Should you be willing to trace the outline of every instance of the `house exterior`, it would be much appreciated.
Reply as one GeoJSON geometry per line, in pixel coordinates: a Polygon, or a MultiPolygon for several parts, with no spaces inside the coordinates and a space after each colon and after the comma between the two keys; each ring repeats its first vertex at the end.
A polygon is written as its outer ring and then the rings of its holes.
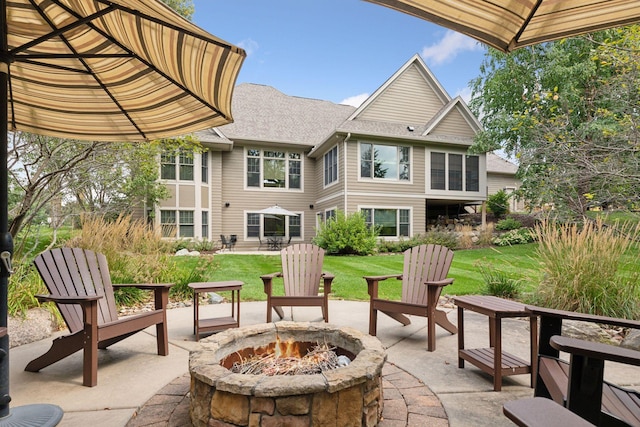
{"type": "Polygon", "coordinates": [[[156,208],[155,221],[167,237],[218,240],[221,235],[237,235],[236,248],[258,248],[270,236],[280,236],[290,242],[310,242],[319,223],[335,215],[338,210],[348,213],[362,211],[370,224],[382,227],[381,235],[388,240],[404,238],[426,232],[439,218],[456,215],[467,207],[481,205],[493,184],[488,181],[487,156],[466,154],[480,125],[460,96],[452,99],[445,91],[420,57],[416,55],[407,62],[358,108],[326,101],[285,95],[272,87],[253,84],[240,84],[235,89],[233,99],[234,123],[195,134],[208,150],[193,157],[185,155],[162,156],[161,177],[173,195],[156,208]],[[292,216],[265,214],[259,211],[275,204],[298,215],[292,216]]]}

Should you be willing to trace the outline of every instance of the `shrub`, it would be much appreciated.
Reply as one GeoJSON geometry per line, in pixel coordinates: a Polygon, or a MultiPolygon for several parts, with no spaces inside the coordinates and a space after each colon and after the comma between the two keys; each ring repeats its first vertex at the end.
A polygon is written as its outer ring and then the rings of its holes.
{"type": "Polygon", "coordinates": [[[367,255],[372,254],[376,250],[378,234],[376,229],[370,227],[366,224],[364,215],[358,212],[346,215],[342,211],[338,211],[335,218],[329,219],[318,228],[316,236],[312,239],[313,243],[321,247],[326,250],[328,254],[345,255],[367,255]]]}
{"type": "Polygon", "coordinates": [[[513,277],[506,273],[495,269],[493,265],[480,262],[476,264],[484,281],[482,292],[485,294],[505,298],[514,299],[521,293],[521,280],[513,277]]]}
{"type": "Polygon", "coordinates": [[[606,227],[600,220],[595,223],[560,225],[550,222],[543,223],[535,229],[539,243],[536,253],[542,264],[543,278],[539,285],[535,296],[537,304],[552,308],[581,312],[592,314],[633,319],[640,316],[640,270],[637,264],[637,250],[636,243],[640,234],[640,227],[636,226],[629,234],[621,234],[611,227],[606,227]]]}
{"type": "Polygon", "coordinates": [[[511,230],[507,232],[493,238],[491,242],[497,246],[508,246],[518,244],[523,244],[533,242],[535,239],[535,234],[529,229],[523,228],[521,229],[511,230]]]}
{"type": "Polygon", "coordinates": [[[468,225],[456,225],[456,232],[458,236],[458,248],[463,249],[469,249],[474,246],[474,235],[473,231],[472,226],[468,225]]]}
{"type": "Polygon", "coordinates": [[[480,246],[491,246],[492,242],[494,230],[494,223],[487,223],[485,228],[480,230],[477,243],[480,246]]]}
{"type": "Polygon", "coordinates": [[[522,223],[519,221],[511,217],[508,217],[497,222],[496,226],[495,227],[496,230],[505,231],[513,230],[518,229],[522,227],[522,223]]]}
{"type": "Polygon", "coordinates": [[[496,218],[500,218],[507,214],[509,210],[508,205],[509,196],[505,190],[500,190],[494,194],[489,196],[487,200],[487,204],[488,210],[494,214],[496,218]]]}

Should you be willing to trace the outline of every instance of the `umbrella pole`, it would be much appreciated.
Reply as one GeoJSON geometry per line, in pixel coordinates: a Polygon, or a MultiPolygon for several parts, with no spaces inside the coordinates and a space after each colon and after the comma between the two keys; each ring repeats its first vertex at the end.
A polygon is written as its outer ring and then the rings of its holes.
{"type": "Polygon", "coordinates": [[[0,164],[4,165],[4,170],[0,172],[0,338],[0,426],[32,425],[49,426],[56,426],[62,418],[63,412],[61,408],[55,405],[45,404],[32,404],[10,409],[9,379],[10,375],[9,355],[8,314],[8,285],[9,277],[12,272],[11,259],[14,247],[12,237],[8,230],[8,84],[9,66],[11,61],[8,54],[6,4],[6,0],[0,0],[0,145],[0,164]]]}
{"type": "MultiPolygon", "coordinates": [[[[0,133],[2,140],[0,151],[0,164],[4,165],[4,169],[0,174],[0,254],[9,253],[9,261],[13,250],[13,243],[8,230],[8,126],[7,122],[8,118],[8,68],[9,59],[7,53],[8,49],[6,32],[7,28],[6,15],[6,0],[1,0],[0,23],[0,50],[0,89],[3,93],[0,102],[0,133]]],[[[6,265],[3,261],[0,266],[0,328],[4,328],[4,333],[0,338],[0,418],[9,415],[9,404],[10,400],[9,391],[9,337],[6,331],[8,323],[8,281],[10,273],[8,266],[10,261],[6,265]]]]}

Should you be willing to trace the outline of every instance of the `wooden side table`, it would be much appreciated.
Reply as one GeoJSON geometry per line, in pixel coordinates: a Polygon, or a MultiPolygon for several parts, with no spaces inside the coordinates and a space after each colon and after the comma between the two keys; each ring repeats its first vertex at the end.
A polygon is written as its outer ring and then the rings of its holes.
{"type": "Polygon", "coordinates": [[[188,286],[193,289],[194,293],[193,308],[194,306],[194,334],[198,342],[200,334],[206,332],[212,332],[239,326],[240,316],[240,291],[243,285],[242,281],[224,281],[222,282],[199,282],[189,283],[188,286]],[[199,318],[199,293],[220,292],[222,291],[231,291],[231,316],[202,319],[199,318]]]}
{"type": "Polygon", "coordinates": [[[464,368],[465,360],[471,363],[494,377],[494,391],[501,391],[502,377],[505,376],[531,373],[531,386],[534,386],[537,373],[537,316],[525,310],[524,304],[491,296],[482,296],[472,295],[455,297],[454,301],[458,308],[458,360],[459,368],[464,368]],[[525,361],[502,350],[501,331],[501,319],[515,317],[528,317],[530,322],[530,362],[525,361]],[[464,349],[464,309],[470,310],[488,316],[489,320],[489,348],[471,349],[464,349]]]}

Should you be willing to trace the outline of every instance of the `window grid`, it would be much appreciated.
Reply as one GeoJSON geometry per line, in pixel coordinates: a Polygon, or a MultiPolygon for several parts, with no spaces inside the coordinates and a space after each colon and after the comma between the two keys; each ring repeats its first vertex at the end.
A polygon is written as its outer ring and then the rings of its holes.
{"type": "Polygon", "coordinates": [[[337,157],[338,147],[336,146],[324,155],[324,185],[326,186],[338,180],[338,161],[337,157]]]}
{"type": "Polygon", "coordinates": [[[194,211],[184,211],[180,210],[179,213],[179,237],[194,237],[194,211]]]}
{"type": "Polygon", "coordinates": [[[187,153],[181,150],[179,157],[179,180],[192,181],[194,180],[194,161],[193,157],[191,153],[187,153]]]}
{"type": "Polygon", "coordinates": [[[302,189],[302,159],[301,153],[266,150],[262,151],[258,149],[248,149],[246,154],[247,158],[247,186],[258,188],[277,188],[302,189]]]}

